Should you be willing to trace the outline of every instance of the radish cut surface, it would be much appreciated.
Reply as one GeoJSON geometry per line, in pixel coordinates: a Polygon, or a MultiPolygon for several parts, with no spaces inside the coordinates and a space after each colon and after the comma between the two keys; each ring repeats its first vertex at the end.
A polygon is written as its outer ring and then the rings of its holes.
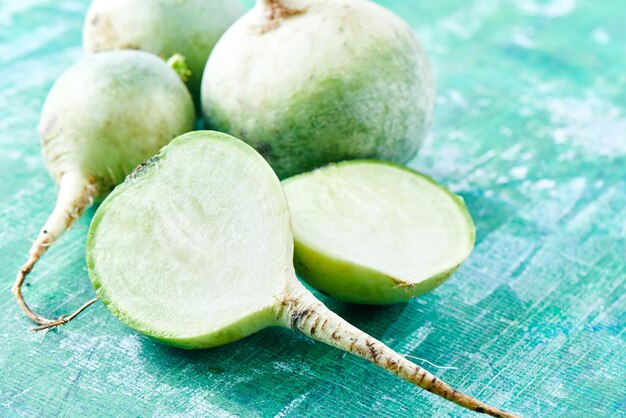
{"type": "Polygon", "coordinates": [[[431,290],[447,279],[469,255],[473,247],[475,235],[474,225],[462,199],[428,177],[406,168],[384,162],[361,160],[336,164],[291,178],[283,182],[292,214],[296,250],[295,261],[297,272],[314,287],[342,300],[360,303],[381,304],[401,302],[431,290]]]}
{"type": "Polygon", "coordinates": [[[98,210],[91,226],[87,257],[91,276],[98,295],[112,313],[128,325],[143,333],[171,344],[184,347],[215,346],[246,336],[271,322],[271,307],[275,305],[275,296],[285,288],[289,275],[284,273],[292,266],[292,242],[287,205],[280,184],[271,169],[253,149],[232,137],[214,132],[196,132],[180,137],[117,188],[98,210]]]}

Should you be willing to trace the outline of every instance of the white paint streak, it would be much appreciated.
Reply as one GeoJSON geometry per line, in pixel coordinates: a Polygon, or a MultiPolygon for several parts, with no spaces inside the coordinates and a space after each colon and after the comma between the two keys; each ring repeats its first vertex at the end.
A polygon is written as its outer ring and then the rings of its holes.
{"type": "Polygon", "coordinates": [[[464,7],[458,8],[454,13],[436,21],[432,28],[427,26],[420,28],[420,34],[425,44],[429,46],[430,51],[438,54],[447,52],[448,48],[445,46],[450,44],[450,39],[470,39],[485,26],[485,22],[497,13],[502,4],[502,0],[478,0],[471,2],[466,2],[464,7]]]}
{"type": "Polygon", "coordinates": [[[280,361],[277,361],[273,363],[273,368],[282,372],[293,373],[295,370],[293,366],[289,363],[280,361]]]}
{"type": "Polygon", "coordinates": [[[611,41],[611,37],[609,33],[603,28],[596,28],[591,34],[591,38],[596,42],[599,44],[603,45],[607,44],[611,41]]]}
{"type": "Polygon", "coordinates": [[[523,48],[527,49],[531,49],[535,47],[535,40],[531,38],[531,37],[528,32],[521,31],[515,33],[513,39],[513,43],[523,48]]]}
{"type": "Polygon", "coordinates": [[[451,101],[458,106],[463,107],[465,107],[464,108],[468,106],[468,102],[467,101],[461,93],[460,91],[456,90],[450,90],[449,94],[450,96],[451,101]]]}
{"type": "Polygon", "coordinates": [[[275,418],[282,418],[287,416],[305,400],[308,394],[308,392],[307,392],[294,399],[275,415],[275,418]]]}
{"type": "Polygon", "coordinates": [[[551,136],[555,143],[560,144],[570,143],[579,146],[589,153],[609,157],[626,154],[626,119],[619,108],[611,103],[601,100],[589,94],[586,99],[568,98],[557,98],[547,99],[546,108],[550,116],[551,122],[555,128],[551,131],[551,136]]]}
{"type": "Polygon", "coordinates": [[[514,167],[510,170],[510,174],[514,179],[518,179],[518,180],[526,178],[526,177],[528,173],[528,168],[523,166],[517,166],[519,167],[514,167]]]}
{"type": "Polygon", "coordinates": [[[499,130],[499,131],[503,136],[507,137],[511,137],[513,133],[512,129],[508,127],[501,127],[499,130]]]}
{"type": "Polygon", "coordinates": [[[424,325],[417,329],[405,338],[405,342],[396,348],[396,351],[402,354],[408,354],[413,352],[423,342],[424,342],[433,330],[432,323],[427,321],[424,325]]]}
{"type": "MultiPolygon", "coordinates": [[[[518,143],[505,150],[500,154],[500,158],[504,160],[511,160],[515,159],[517,155],[522,149],[522,143],[518,143]]],[[[507,128],[501,128],[501,133],[503,133],[504,135],[503,129],[509,129],[507,128]]],[[[511,133],[512,135],[512,130],[511,133]]]]}
{"type": "Polygon", "coordinates": [[[561,17],[568,15],[574,11],[576,7],[576,0],[553,0],[545,2],[542,2],[534,0],[518,0],[517,5],[526,15],[543,16],[551,18],[561,17]]]}

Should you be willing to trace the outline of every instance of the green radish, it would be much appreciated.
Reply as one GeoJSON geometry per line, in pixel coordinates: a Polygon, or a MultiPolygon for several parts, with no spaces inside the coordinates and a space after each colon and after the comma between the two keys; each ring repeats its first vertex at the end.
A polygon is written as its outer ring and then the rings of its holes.
{"type": "Polygon", "coordinates": [[[104,197],[138,165],[153,155],[164,145],[180,134],[194,130],[195,114],[192,98],[176,72],[157,56],[142,51],[113,51],[93,55],[81,60],[64,73],[53,86],[45,101],[39,127],[43,152],[48,168],[58,187],[58,196],[56,205],[31,248],[28,260],[18,273],[13,291],[22,309],[30,319],[44,328],[65,323],[75,315],[57,320],[46,319],[32,311],[24,301],[21,291],[22,284],[38,260],[66,229],[70,228],[92,202],[104,197]]]}
{"type": "Polygon", "coordinates": [[[332,162],[360,158],[373,158],[405,163],[417,152],[431,124],[435,89],[429,62],[410,27],[398,17],[382,7],[366,0],[258,0],[256,7],[235,23],[221,38],[207,62],[202,85],[202,102],[205,121],[208,127],[237,136],[257,149],[267,160],[281,179],[332,162]]]}
{"type": "Polygon", "coordinates": [[[165,57],[180,54],[185,57],[191,71],[188,83],[189,89],[198,100],[202,75],[207,59],[216,42],[228,27],[245,12],[239,0],[93,0],[86,17],[83,32],[83,46],[88,53],[114,49],[136,49],[143,50],[165,57]]]}
{"type": "Polygon", "coordinates": [[[469,409],[499,417],[514,417],[459,392],[382,343],[349,324],[327,308],[297,280],[293,266],[293,239],[288,205],[278,178],[261,156],[241,141],[222,133],[199,131],[184,135],[162,149],[160,154],[136,171],[114,190],[98,209],[91,224],[87,246],[87,263],[91,279],[98,296],[114,316],[129,327],[162,343],[188,349],[221,346],[271,326],[285,327],[363,358],[416,385],[469,409]]]}
{"type": "Polygon", "coordinates": [[[462,199],[428,177],[395,164],[364,160],[343,162],[293,177],[283,182],[292,215],[295,244],[294,259],[297,273],[315,288],[343,301],[370,304],[387,304],[405,302],[438,286],[450,276],[469,255],[474,245],[475,227],[462,199]]]}

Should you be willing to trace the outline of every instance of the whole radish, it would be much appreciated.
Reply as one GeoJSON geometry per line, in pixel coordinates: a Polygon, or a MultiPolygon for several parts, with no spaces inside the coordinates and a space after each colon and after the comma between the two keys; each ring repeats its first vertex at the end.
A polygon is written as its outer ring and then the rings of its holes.
{"type": "Polygon", "coordinates": [[[216,42],[228,27],[245,12],[239,0],[94,0],[89,8],[84,25],[83,36],[84,49],[88,52],[94,52],[115,49],[136,49],[148,51],[163,57],[168,57],[178,53],[185,57],[191,71],[188,86],[193,95],[199,99],[199,95],[202,73],[208,57],[216,42]]]}
{"type": "Polygon", "coordinates": [[[57,80],[47,97],[43,109],[39,127],[43,152],[48,168],[58,187],[58,198],[54,208],[30,250],[28,260],[18,273],[13,290],[21,307],[31,320],[43,326],[65,323],[68,319],[63,317],[55,321],[47,319],[33,312],[22,298],[21,286],[37,261],[65,230],[71,227],[93,201],[104,197],[138,165],[153,155],[173,138],[194,128],[195,116],[192,98],[177,73],[158,57],[146,52],[125,50],[96,54],[83,59],[68,70],[57,80]]]}
{"type": "Polygon", "coordinates": [[[330,162],[359,158],[374,158],[404,163],[417,152],[431,124],[435,91],[430,65],[411,28],[397,16],[380,6],[366,0],[258,0],[256,6],[229,29],[214,48],[205,69],[202,88],[203,114],[208,127],[235,135],[255,147],[269,162],[281,178],[312,169],[330,162]]]}

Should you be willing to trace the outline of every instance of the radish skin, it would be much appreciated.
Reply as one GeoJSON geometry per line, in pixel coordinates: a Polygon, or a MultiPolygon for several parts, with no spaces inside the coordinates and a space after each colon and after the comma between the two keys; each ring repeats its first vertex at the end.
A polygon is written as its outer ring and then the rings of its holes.
{"type": "Polygon", "coordinates": [[[435,93],[434,79],[427,55],[410,27],[397,16],[374,2],[363,0],[258,0],[255,7],[234,23],[219,40],[207,61],[202,82],[202,109],[206,126],[242,139],[263,155],[281,179],[334,162],[353,159],[372,158],[404,163],[417,153],[431,125],[435,93]]]}

